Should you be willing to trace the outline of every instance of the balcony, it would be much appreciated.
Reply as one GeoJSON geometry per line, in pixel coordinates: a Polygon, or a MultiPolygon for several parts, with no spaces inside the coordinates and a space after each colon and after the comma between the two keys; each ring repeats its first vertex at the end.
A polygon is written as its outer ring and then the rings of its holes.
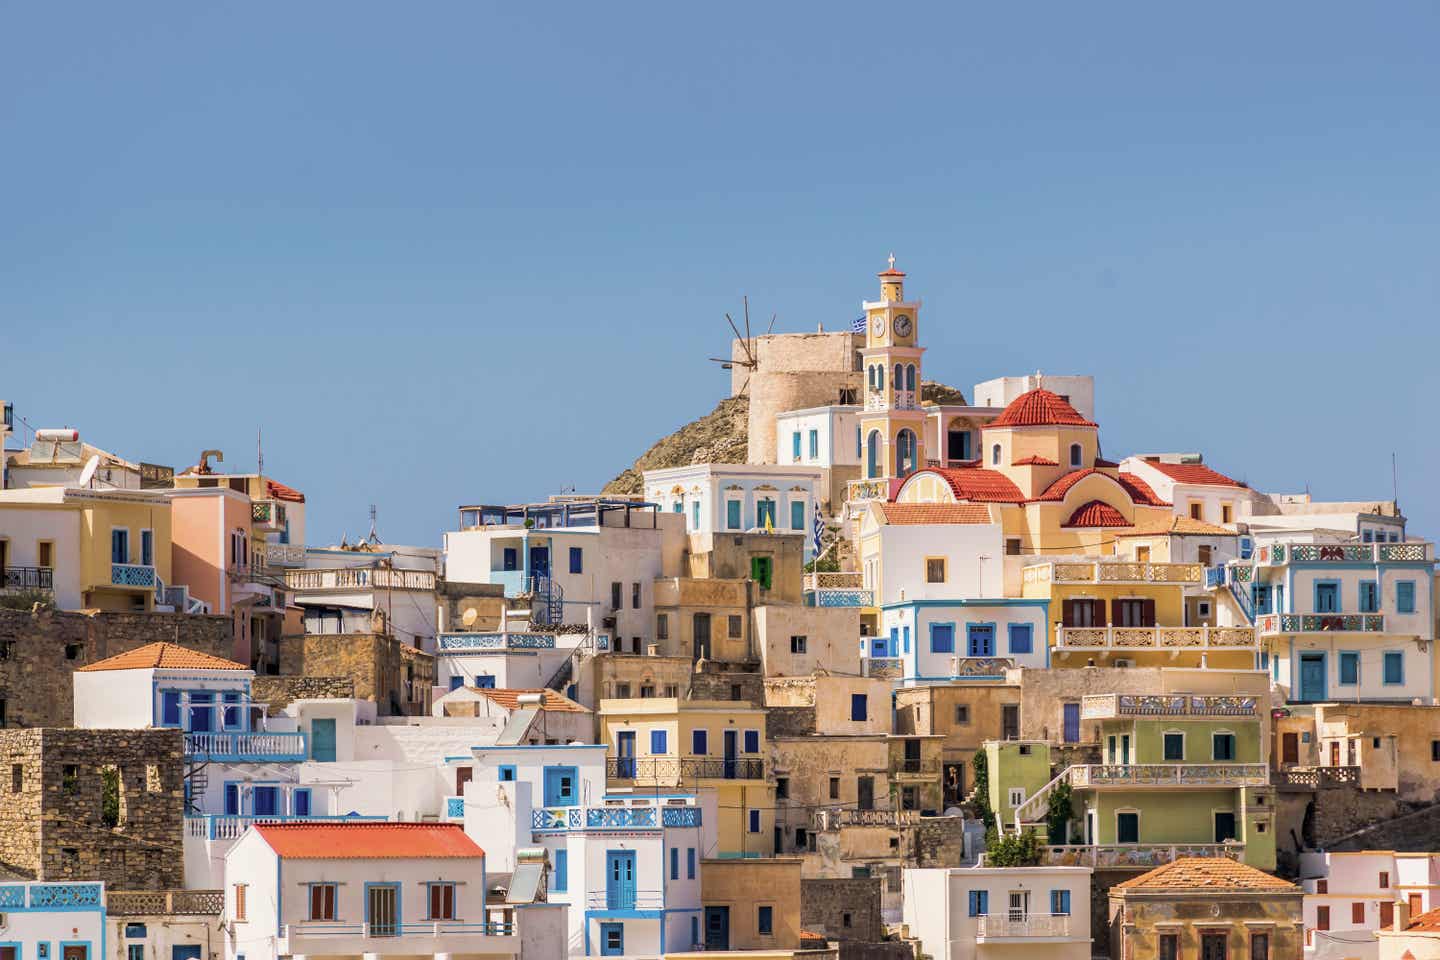
{"type": "Polygon", "coordinates": [[[107,912],[111,917],[214,916],[219,916],[224,910],[224,890],[188,890],[178,889],[163,891],[107,891],[105,898],[107,912]]]}
{"type": "Polygon", "coordinates": [[[1031,914],[1022,915],[985,915],[978,918],[976,938],[977,943],[998,940],[1023,940],[1064,939],[1070,936],[1070,915],[1031,914]]]}
{"type": "Polygon", "coordinates": [[[863,574],[856,572],[822,572],[806,574],[802,584],[808,605],[822,607],[846,607],[869,606],[873,604],[872,592],[864,588],[863,574]]]}
{"type": "Polygon", "coordinates": [[[253,815],[226,815],[188,816],[184,818],[184,834],[187,838],[196,839],[228,841],[239,839],[251,825],[259,824],[358,822],[383,822],[387,820],[385,816],[341,815],[329,816],[277,815],[273,816],[253,815]]]}
{"type": "Polygon", "coordinates": [[[1381,614],[1345,614],[1337,613],[1315,614],[1272,614],[1263,614],[1256,618],[1256,630],[1262,635],[1327,632],[1383,633],[1385,616],[1381,614]]]}
{"type": "Polygon", "coordinates": [[[1127,650],[1146,649],[1180,650],[1185,649],[1254,649],[1256,645],[1256,630],[1249,627],[1061,627],[1056,632],[1056,651],[1068,649],[1084,650],[1107,649],[1127,650]]]}
{"type": "Polygon", "coordinates": [[[889,499],[890,481],[884,478],[876,478],[848,481],[847,486],[846,500],[851,502],[889,499]]]}
{"type": "Polygon", "coordinates": [[[813,813],[814,829],[818,831],[834,830],[849,826],[872,826],[896,828],[918,824],[920,817],[919,810],[864,810],[842,807],[825,810],[818,810],[813,813]]]}
{"type": "Polygon", "coordinates": [[[1255,554],[1256,565],[1282,565],[1294,562],[1353,562],[1370,563],[1393,562],[1430,562],[1434,560],[1433,543],[1426,541],[1409,541],[1400,543],[1356,543],[1332,544],[1276,543],[1257,546],[1255,554]]]}
{"type": "Polygon", "coordinates": [[[531,829],[535,832],[565,832],[699,827],[701,823],[701,808],[692,806],[608,806],[537,808],[532,810],[531,829]]]}
{"type": "Polygon", "coordinates": [[[257,531],[272,532],[282,532],[286,527],[288,521],[286,503],[271,499],[252,500],[252,524],[257,531]]]}
{"type": "Polygon", "coordinates": [[[1180,694],[1158,695],[1107,694],[1082,696],[1081,704],[1081,720],[1111,719],[1132,716],[1155,717],[1255,717],[1258,707],[1258,699],[1253,696],[1209,696],[1180,694]]]}
{"type": "Polygon", "coordinates": [[[18,910],[28,908],[32,910],[55,910],[103,906],[104,897],[100,883],[18,883],[0,885],[0,911],[18,910]]]}
{"type": "Polygon", "coordinates": [[[306,557],[305,545],[274,542],[265,542],[263,546],[264,562],[266,566],[283,568],[290,567],[303,567],[306,557]]]}
{"type": "Polygon", "coordinates": [[[658,890],[636,890],[631,888],[619,887],[606,890],[590,890],[586,896],[587,908],[591,910],[662,910],[665,906],[662,892],[658,890]]]}
{"type": "Polygon", "coordinates": [[[921,758],[900,758],[892,761],[892,774],[898,777],[931,777],[938,776],[940,771],[940,763],[938,759],[934,758],[925,759],[921,758]]]}
{"type": "Polygon", "coordinates": [[[289,570],[284,577],[288,589],[299,591],[345,590],[349,591],[394,590],[434,591],[435,587],[435,572],[426,570],[408,570],[383,567],[352,567],[344,568],[289,570]]]}
{"type": "Polygon", "coordinates": [[[6,566],[0,572],[0,592],[17,592],[40,591],[49,592],[53,590],[53,569],[49,567],[6,566]]]}
{"type": "Polygon", "coordinates": [[[298,762],[307,759],[305,733],[231,733],[187,732],[184,736],[184,754],[188,757],[218,762],[298,762]]]}
{"type": "Polygon", "coordinates": [[[513,935],[515,929],[511,923],[440,921],[377,923],[314,921],[281,925],[274,950],[278,956],[299,955],[330,957],[371,955],[377,957],[412,955],[519,955],[521,939],[513,935]]]}
{"type": "Polygon", "coordinates": [[[1024,584],[1069,583],[1149,583],[1202,585],[1205,581],[1205,568],[1202,564],[1098,561],[1056,561],[1025,566],[1022,575],[1024,584]]]}
{"type": "Polygon", "coordinates": [[[111,563],[111,585],[120,587],[153,590],[157,582],[156,568],[152,565],[120,563],[111,563]]]}
{"type": "Polygon", "coordinates": [[[555,635],[523,632],[495,633],[463,632],[459,633],[441,633],[437,639],[437,649],[440,654],[488,651],[553,649],[555,645],[555,635]]]}
{"type": "Polygon", "coordinates": [[[1299,790],[1310,791],[1331,787],[1361,784],[1362,770],[1360,766],[1331,766],[1329,767],[1296,767],[1279,771],[1276,775],[1276,784],[1279,789],[1289,791],[1299,790]]]}
{"type": "Polygon", "coordinates": [[[1042,846],[1040,866],[1087,866],[1093,868],[1131,868],[1146,870],[1169,863],[1181,857],[1222,857],[1239,860],[1244,850],[1244,844],[1232,843],[1219,844],[1191,844],[1185,845],[1163,844],[1071,845],[1042,846]]]}
{"type": "Polygon", "coordinates": [[[720,759],[688,758],[681,761],[682,779],[740,780],[766,780],[765,761],[759,758],[735,759],[720,759]]]}
{"type": "Polygon", "coordinates": [[[896,679],[904,676],[904,662],[903,658],[881,657],[862,657],[860,662],[863,676],[870,678],[896,679]]]}
{"type": "Polygon", "coordinates": [[[1084,789],[1164,787],[1169,788],[1260,787],[1269,785],[1269,769],[1266,763],[1142,764],[1123,764],[1076,765],[1069,768],[1071,786],[1075,789],[1084,789]]]}

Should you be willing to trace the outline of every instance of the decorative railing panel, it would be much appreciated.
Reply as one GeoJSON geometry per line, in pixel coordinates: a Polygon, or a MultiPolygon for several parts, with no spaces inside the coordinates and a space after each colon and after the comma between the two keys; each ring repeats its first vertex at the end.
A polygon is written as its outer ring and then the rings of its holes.
{"type": "Polygon", "coordinates": [[[22,885],[5,885],[0,887],[0,910],[7,910],[20,909],[26,907],[26,887],[22,885]]]}
{"type": "Polygon", "coordinates": [[[555,636],[550,634],[512,632],[508,633],[476,633],[441,633],[437,640],[437,648],[441,651],[497,650],[508,649],[553,649],[555,645],[555,636]]]}
{"type": "Polygon", "coordinates": [[[806,590],[827,589],[863,589],[863,573],[857,572],[817,572],[805,574],[802,588],[806,590]]]}
{"type": "Polygon", "coordinates": [[[1427,541],[1408,541],[1397,543],[1388,542],[1329,544],[1301,543],[1273,543],[1259,546],[1256,551],[1256,562],[1263,565],[1279,565],[1291,562],[1386,562],[1427,561],[1433,559],[1433,544],[1427,541]]]}
{"type": "Polygon", "coordinates": [[[866,657],[861,660],[863,675],[867,677],[892,679],[902,677],[904,673],[904,662],[902,658],[866,657]]]}
{"type": "Polygon", "coordinates": [[[1262,634],[1316,632],[1384,632],[1384,615],[1380,614],[1263,614],[1256,619],[1256,629],[1262,634]]]}
{"type": "Polygon", "coordinates": [[[1176,694],[1162,695],[1103,694],[1082,696],[1081,711],[1082,719],[1104,719],[1125,716],[1255,716],[1259,700],[1252,696],[1220,696],[1176,694]]]}
{"type": "Polygon", "coordinates": [[[655,805],[640,806],[606,806],[543,808],[532,809],[531,826],[532,831],[566,832],[588,830],[600,831],[611,830],[658,829],[662,827],[696,827],[701,825],[701,812],[699,807],[662,807],[655,805]]]}
{"type": "Polygon", "coordinates": [[[606,773],[608,780],[631,780],[660,785],[678,785],[681,774],[681,763],[679,759],[662,757],[638,758],[609,757],[606,761],[607,768],[606,773]]]}
{"type": "Polygon", "coordinates": [[[1041,866],[1088,866],[1094,868],[1125,868],[1148,869],[1166,864],[1182,857],[1222,857],[1239,860],[1244,850],[1243,844],[1229,843],[1225,844],[1200,844],[1178,845],[1156,844],[1112,845],[1059,845],[1042,847],[1041,866]]]}
{"type": "Polygon", "coordinates": [[[1404,561],[1427,561],[1433,559],[1433,544],[1426,542],[1406,542],[1396,543],[1375,544],[1378,560],[1391,562],[1404,561]]]}
{"type": "Polygon", "coordinates": [[[302,565],[305,561],[305,545],[273,542],[267,542],[263,545],[266,565],[281,566],[295,566],[302,565]]]}
{"type": "Polygon", "coordinates": [[[1299,767],[1282,770],[1276,774],[1277,785],[1284,787],[1298,787],[1309,789],[1356,784],[1360,782],[1361,768],[1357,766],[1338,766],[1334,767],[1299,767]]]}
{"type": "Polygon", "coordinates": [[[513,936],[514,924],[499,922],[430,921],[374,924],[359,922],[310,921],[312,922],[282,924],[278,935],[290,952],[300,953],[309,939],[331,940],[338,938],[370,939],[374,938],[391,939],[399,937],[446,937],[458,935],[487,936],[513,936]]]}
{"type": "Polygon", "coordinates": [[[112,916],[218,916],[224,911],[224,892],[220,890],[119,891],[111,890],[105,896],[107,913],[112,916]]]}
{"type": "Polygon", "coordinates": [[[896,827],[913,825],[919,822],[919,810],[863,810],[848,808],[834,808],[814,811],[813,816],[814,828],[818,831],[833,830],[848,826],[871,826],[896,827]]]}
{"type": "Polygon", "coordinates": [[[464,798],[461,796],[450,796],[446,798],[446,817],[449,819],[463,819],[464,815],[464,798]]]}
{"type": "Polygon", "coordinates": [[[184,747],[186,756],[203,756],[213,761],[229,759],[250,760],[304,760],[307,756],[305,735],[300,733],[197,733],[192,732],[184,735],[184,747]]]}
{"type": "Polygon", "coordinates": [[[761,780],[765,778],[765,762],[761,759],[711,759],[689,758],[681,761],[682,776],[687,779],[746,779],[761,780]]]}
{"type": "Polygon", "coordinates": [[[1073,788],[1121,786],[1264,786],[1269,784],[1268,766],[1263,763],[1213,763],[1209,764],[1115,764],[1077,765],[1071,768],[1071,784],[1073,788]]]}
{"type": "Polygon", "coordinates": [[[97,883],[58,883],[54,884],[30,884],[29,889],[29,908],[56,908],[98,906],[102,904],[102,885],[97,883]]]}
{"type": "Polygon", "coordinates": [[[867,479],[851,481],[847,484],[847,501],[881,500],[887,499],[889,495],[889,481],[884,479],[867,479]]]}
{"type": "Polygon", "coordinates": [[[152,565],[111,563],[111,584],[115,586],[135,587],[153,589],[156,584],[156,568],[152,565]]]}
{"type": "Polygon", "coordinates": [[[1062,627],[1057,632],[1057,647],[1089,649],[1104,648],[1131,649],[1252,648],[1256,645],[1255,628],[1244,627],[1062,627]]]}
{"type": "Polygon", "coordinates": [[[978,918],[977,940],[1069,937],[1069,915],[1032,914],[1015,916],[1007,914],[983,915],[978,918]]]}
{"type": "Polygon", "coordinates": [[[1041,583],[1047,579],[1059,583],[1101,583],[1134,582],[1200,584],[1206,579],[1204,565],[1184,563],[1114,562],[1098,561],[1056,561],[1027,567],[1023,571],[1024,583],[1041,583]],[[1048,569],[1048,576],[1038,571],[1048,569]]]}
{"type": "Polygon", "coordinates": [[[873,605],[873,592],[869,590],[857,589],[819,589],[814,592],[814,605],[818,607],[861,607],[873,605]]]}
{"type": "Polygon", "coordinates": [[[989,677],[1002,676],[1006,670],[1015,668],[1015,661],[1011,658],[983,657],[952,657],[950,665],[952,676],[959,677],[989,677]]]}
{"type": "Polygon", "coordinates": [[[662,826],[669,828],[683,828],[700,827],[702,823],[702,812],[700,807],[667,807],[661,807],[662,815],[662,826]]]}

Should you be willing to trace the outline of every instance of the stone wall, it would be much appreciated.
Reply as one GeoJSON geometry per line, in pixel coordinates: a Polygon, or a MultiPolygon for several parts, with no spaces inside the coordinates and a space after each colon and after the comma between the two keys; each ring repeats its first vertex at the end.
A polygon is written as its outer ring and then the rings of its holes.
{"type": "Polygon", "coordinates": [[[889,941],[879,942],[839,941],[838,960],[915,960],[919,949],[919,941],[889,941]]]}
{"type": "Polygon", "coordinates": [[[881,878],[874,877],[843,879],[801,879],[801,923],[803,929],[823,934],[830,940],[878,941],[884,938],[884,928],[881,910],[881,878]]]}
{"type": "Polygon", "coordinates": [[[279,640],[281,675],[293,677],[347,678],[352,682],[355,698],[375,701],[379,715],[413,715],[427,712],[428,692],[435,678],[433,656],[401,643],[391,635],[367,633],[286,635],[279,640]]]}
{"type": "Polygon", "coordinates": [[[129,889],[160,889],[183,887],[183,740],[178,730],[86,730],[52,729],[0,730],[0,771],[8,772],[9,801],[0,807],[0,866],[21,876],[44,881],[94,880],[129,889]],[[106,769],[118,772],[115,825],[104,822],[106,769]]]}
{"type": "Polygon", "coordinates": [[[354,697],[354,679],[349,677],[299,676],[256,676],[252,683],[252,697],[255,702],[267,704],[272,715],[278,713],[294,701],[306,699],[346,699],[354,697]]]}
{"type": "Polygon", "coordinates": [[[915,829],[915,867],[949,867],[961,865],[964,855],[964,818],[960,816],[943,817],[924,817],[915,829]]]}
{"type": "Polygon", "coordinates": [[[136,613],[53,611],[32,612],[0,609],[0,699],[3,703],[2,724],[11,727],[66,727],[73,724],[73,686],[71,676],[76,669],[153,642],[166,641],[197,651],[229,659],[234,657],[233,626],[229,617],[187,615],[178,613],[136,613]]]}
{"type": "Polygon", "coordinates": [[[691,679],[691,700],[730,700],[747,701],[756,706],[764,706],[763,676],[757,672],[720,670],[712,672],[707,670],[703,673],[695,673],[691,679]]]}
{"type": "Polygon", "coordinates": [[[816,712],[814,707],[768,707],[767,712],[767,734],[770,738],[808,736],[816,734],[816,712]]]}

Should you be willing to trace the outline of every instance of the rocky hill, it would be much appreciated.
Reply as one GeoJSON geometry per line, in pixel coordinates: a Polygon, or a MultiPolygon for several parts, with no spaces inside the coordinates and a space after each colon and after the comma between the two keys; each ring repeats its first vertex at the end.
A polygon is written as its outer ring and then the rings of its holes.
{"type": "MultiPolygon", "coordinates": [[[[655,443],[628,468],[604,487],[601,493],[609,495],[637,495],[642,493],[642,475],[645,470],[682,466],[701,463],[744,463],[747,455],[749,398],[741,396],[721,400],[712,412],[682,427],[655,443]]],[[[936,382],[922,381],[921,403],[964,404],[966,400],[960,390],[936,382]]]]}

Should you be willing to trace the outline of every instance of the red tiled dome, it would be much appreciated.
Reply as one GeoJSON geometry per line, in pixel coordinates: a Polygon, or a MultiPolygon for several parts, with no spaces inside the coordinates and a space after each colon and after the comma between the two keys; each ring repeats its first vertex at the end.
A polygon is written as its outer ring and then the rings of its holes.
{"type": "Polygon", "coordinates": [[[1021,395],[1011,402],[997,418],[985,426],[992,427],[1022,427],[1048,425],[1059,425],[1097,427],[1095,423],[1087,420],[1065,399],[1053,392],[1042,389],[1034,389],[1021,395]]]}
{"type": "Polygon", "coordinates": [[[1077,509],[1062,526],[1069,528],[1078,527],[1127,527],[1132,525],[1119,510],[1099,500],[1091,500],[1077,509]]]}

